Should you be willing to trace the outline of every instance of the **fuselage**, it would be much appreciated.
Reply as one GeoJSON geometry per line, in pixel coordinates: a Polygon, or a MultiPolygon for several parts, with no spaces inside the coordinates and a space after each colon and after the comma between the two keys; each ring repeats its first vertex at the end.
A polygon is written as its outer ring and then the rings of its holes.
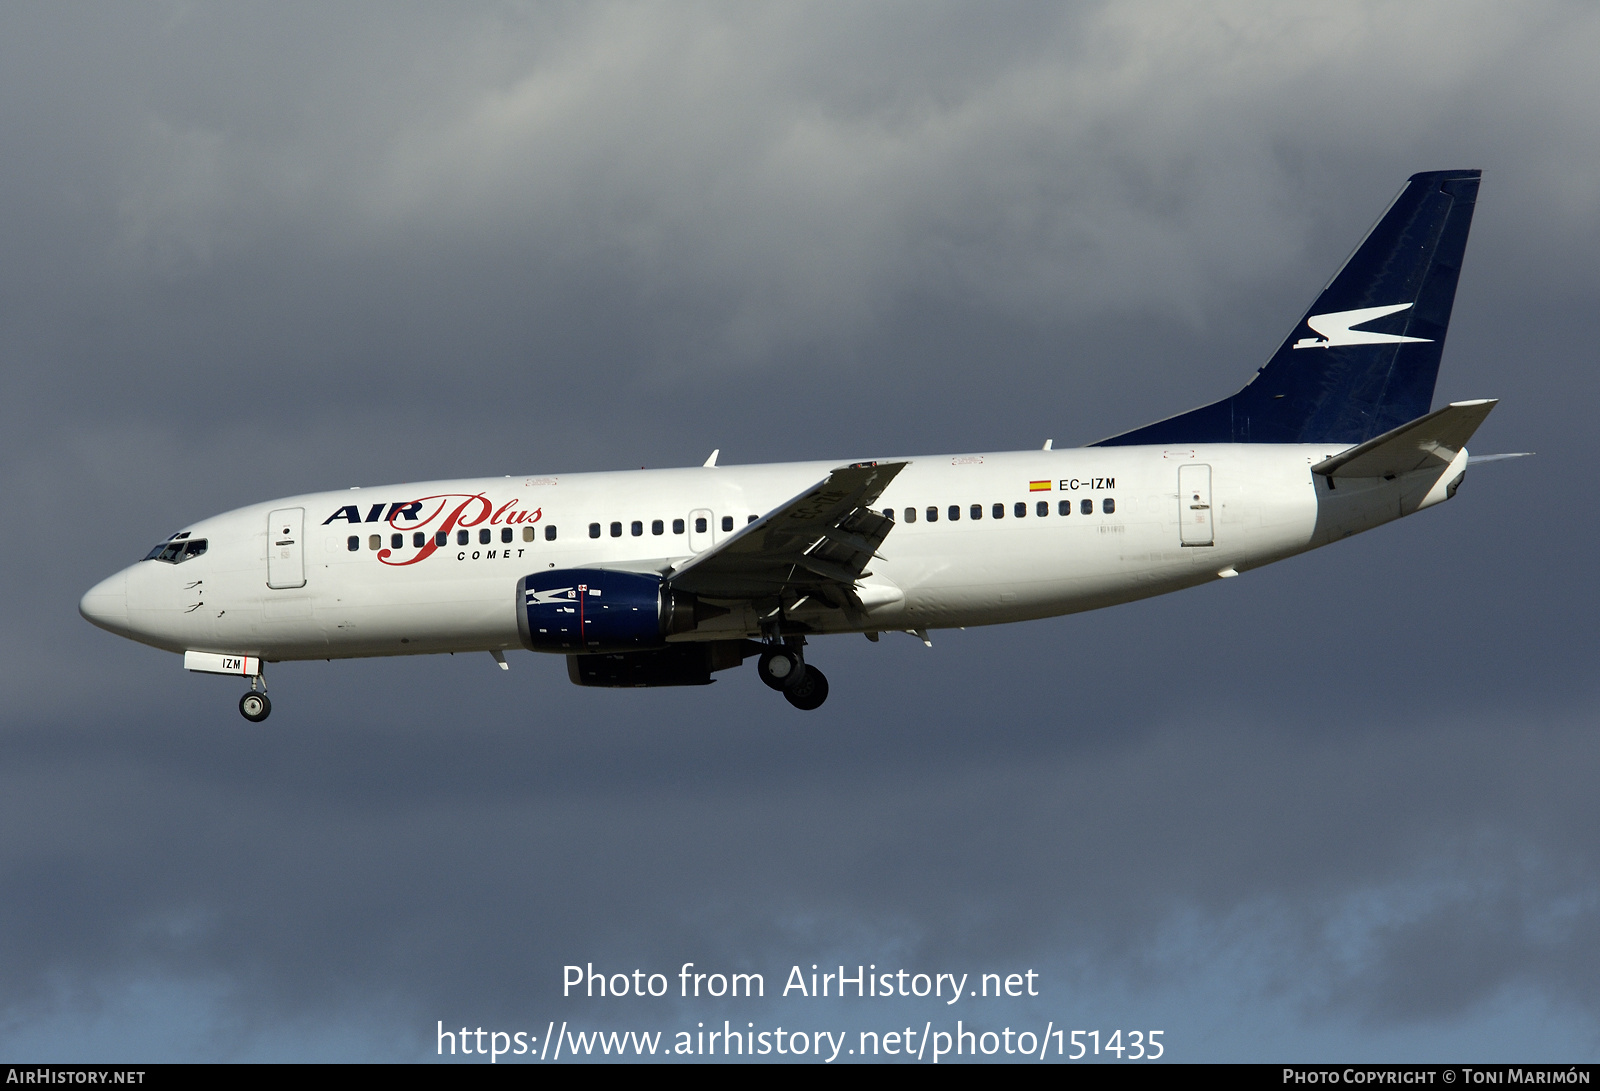
{"type": "MultiPolygon", "coordinates": [[[[520,647],[515,589],[520,578],[547,569],[609,568],[671,576],[674,569],[826,477],[837,461],[440,481],[306,494],[241,508],[191,524],[159,555],[118,572],[83,596],[82,613],[100,627],[157,647],[287,660],[499,650],[520,647]]],[[[1026,620],[1110,606],[1237,574],[1396,518],[1440,498],[1438,470],[1329,488],[1310,468],[1346,445],[1212,444],[1177,449],[1133,446],[913,457],[872,506],[896,521],[858,588],[864,612],[852,616],[817,602],[799,604],[790,617],[813,633],[950,628],[1026,620]]],[[[724,640],[758,635],[761,622],[752,603],[729,602],[726,611],[670,641],[724,640]]]]}
{"type": "Polygon", "coordinates": [[[301,495],[250,506],[195,523],[84,595],[79,610],[97,626],[184,655],[185,669],[250,678],[239,711],[254,723],[269,715],[262,661],[487,651],[506,669],[506,648],[566,654],[569,677],[576,685],[610,687],[710,685],[713,674],[755,657],[758,678],[803,712],[822,706],[830,685],[803,649],[814,634],[934,629],[991,625],[1095,609],[1226,578],[1449,500],[1466,474],[1468,441],[1496,403],[1480,398],[1430,408],[1480,179],[1476,169],[1415,173],[1268,360],[1236,394],[1078,449],[755,466],[702,468],[427,482],[301,495]]]}

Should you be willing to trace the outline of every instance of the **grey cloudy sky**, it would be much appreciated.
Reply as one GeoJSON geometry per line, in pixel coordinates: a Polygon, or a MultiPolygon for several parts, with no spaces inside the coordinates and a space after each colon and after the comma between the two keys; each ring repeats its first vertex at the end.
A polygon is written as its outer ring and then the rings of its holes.
{"type": "MultiPolygon", "coordinates": [[[[671,970],[682,962],[766,972],[770,991],[794,962],[1041,972],[1042,996],[968,1015],[1000,1023],[1162,1028],[1174,1059],[1593,1059],[1600,1051],[1600,755],[1589,455],[1597,397],[1593,324],[1600,273],[1600,11],[1585,3],[866,5],[6,5],[0,23],[0,492],[14,518],[0,654],[0,1054],[27,1059],[415,1058],[431,1054],[435,1022],[530,1030],[555,1020],[674,1029],[714,1017],[871,1027],[879,1008],[562,1002],[563,963],[671,970]],[[1437,397],[1502,397],[1474,448],[1540,456],[1474,470],[1453,504],[1243,579],[1095,614],[985,631],[816,642],[835,694],[820,714],[795,714],[741,671],[702,691],[607,692],[570,687],[560,660],[521,655],[503,675],[486,656],[277,666],[272,720],[246,726],[233,687],[85,625],[74,609],[82,591],[188,520],[282,494],[434,477],[696,464],[715,446],[727,463],[1081,444],[1233,391],[1259,366],[1409,173],[1460,166],[1486,171],[1437,397]]],[[[888,1023],[952,1014],[905,1003],[888,1023]]]]}

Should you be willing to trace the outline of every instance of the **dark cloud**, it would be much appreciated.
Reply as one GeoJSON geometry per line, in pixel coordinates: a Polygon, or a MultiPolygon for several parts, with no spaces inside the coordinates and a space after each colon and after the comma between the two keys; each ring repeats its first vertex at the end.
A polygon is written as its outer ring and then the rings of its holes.
{"type": "MultiPolygon", "coordinates": [[[[434,1022],[599,1017],[555,997],[562,963],[728,965],[776,974],[812,960],[1043,970],[1052,993],[1006,1013],[1165,1024],[1176,1056],[1590,1056],[1596,1049],[1593,601],[1586,455],[1596,391],[1590,330],[1597,265],[1595,14],[1585,5],[1349,7],[1308,17],[1244,4],[1227,7],[772,7],[184,8],[17,8],[0,15],[0,248],[0,489],[16,520],[1,635],[0,1037],[28,1056],[416,1056],[434,1022]],[[730,462],[1081,443],[1221,395],[1248,377],[1408,173],[1458,165],[1487,170],[1438,394],[1505,399],[1479,436],[1484,450],[1539,450],[1538,459],[1476,468],[1452,505],[1236,581],[1107,612],[988,631],[818,642],[836,694],[822,715],[800,718],[742,673],[699,692],[595,693],[568,686],[560,662],[523,655],[504,676],[485,657],[281,666],[267,728],[239,722],[231,688],[85,626],[73,609],[81,591],[187,520],[278,494],[427,477],[698,463],[713,446],[730,462]]],[[[623,1009],[664,1024],[727,1009],[623,1009]]]]}

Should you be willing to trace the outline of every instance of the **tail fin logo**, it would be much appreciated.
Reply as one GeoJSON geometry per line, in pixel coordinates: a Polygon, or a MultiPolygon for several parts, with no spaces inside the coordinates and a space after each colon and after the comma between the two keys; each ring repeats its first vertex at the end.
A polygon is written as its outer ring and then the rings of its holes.
{"type": "Polygon", "coordinates": [[[1352,328],[1410,308],[1412,303],[1342,311],[1309,316],[1305,323],[1323,337],[1299,339],[1294,345],[1295,349],[1340,347],[1344,346],[1409,343],[1427,343],[1429,339],[1357,330],[1352,328]]]}

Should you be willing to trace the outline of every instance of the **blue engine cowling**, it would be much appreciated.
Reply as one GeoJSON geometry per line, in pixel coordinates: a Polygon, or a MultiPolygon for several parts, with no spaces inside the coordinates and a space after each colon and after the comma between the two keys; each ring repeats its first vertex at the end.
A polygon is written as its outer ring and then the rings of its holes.
{"type": "Polygon", "coordinates": [[[539,572],[522,578],[517,588],[519,630],[524,646],[535,651],[618,652],[664,647],[667,634],[694,628],[696,610],[693,596],[672,594],[657,575],[582,568],[539,572]]]}

